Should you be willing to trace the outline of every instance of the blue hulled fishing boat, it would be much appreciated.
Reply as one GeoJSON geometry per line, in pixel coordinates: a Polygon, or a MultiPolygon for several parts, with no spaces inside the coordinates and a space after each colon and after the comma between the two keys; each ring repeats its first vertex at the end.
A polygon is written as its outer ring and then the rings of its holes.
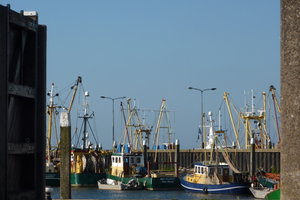
{"type": "Polygon", "coordinates": [[[193,173],[187,174],[181,178],[181,184],[185,189],[198,192],[205,193],[239,194],[244,193],[249,193],[249,183],[247,174],[242,173],[237,169],[234,166],[231,162],[229,157],[222,145],[218,139],[218,134],[225,131],[214,131],[212,113],[208,112],[210,124],[209,129],[209,133],[207,145],[205,149],[211,149],[210,161],[206,161],[202,162],[194,163],[193,173]],[[220,149],[224,158],[227,163],[217,161],[218,160],[217,151],[220,149]],[[214,151],[216,156],[214,156],[213,157],[214,151]],[[215,161],[212,160],[215,157],[215,161]]]}
{"type": "Polygon", "coordinates": [[[205,193],[240,194],[249,192],[249,183],[245,182],[245,177],[241,174],[234,174],[226,163],[219,163],[217,164],[207,163],[195,163],[194,170],[192,174],[187,174],[181,178],[181,184],[185,189],[198,192],[205,193]]]}

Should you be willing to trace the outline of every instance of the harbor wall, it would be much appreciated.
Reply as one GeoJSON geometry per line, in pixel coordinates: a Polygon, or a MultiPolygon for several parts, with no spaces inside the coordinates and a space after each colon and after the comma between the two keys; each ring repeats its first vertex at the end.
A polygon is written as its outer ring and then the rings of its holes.
{"type": "Polygon", "coordinates": [[[281,158],[282,167],[281,174],[281,193],[280,200],[295,200],[300,198],[300,153],[299,149],[300,139],[299,135],[300,123],[300,44],[300,0],[281,0],[281,42],[280,44],[281,50],[280,54],[281,58],[281,107],[282,111],[281,116],[281,140],[280,142],[282,155],[281,158]]]}
{"type": "MultiPolygon", "coordinates": [[[[262,170],[268,172],[280,172],[280,150],[276,149],[257,149],[255,153],[255,171],[262,170]]],[[[185,149],[187,150],[181,149],[179,155],[179,167],[182,169],[187,169],[192,168],[195,162],[201,162],[205,160],[210,160],[211,150],[205,150],[201,149],[197,150],[191,149],[185,149]]],[[[243,172],[249,172],[250,158],[250,150],[227,149],[231,162],[236,166],[236,168],[243,172]]],[[[166,170],[174,168],[175,154],[175,150],[171,149],[172,150],[157,150],[157,159],[158,169],[162,170],[166,170]]],[[[213,156],[213,160],[217,160],[220,162],[226,162],[221,152],[215,153],[214,151],[213,156]]],[[[148,150],[148,158],[154,158],[156,151],[154,150],[148,150]]]]}

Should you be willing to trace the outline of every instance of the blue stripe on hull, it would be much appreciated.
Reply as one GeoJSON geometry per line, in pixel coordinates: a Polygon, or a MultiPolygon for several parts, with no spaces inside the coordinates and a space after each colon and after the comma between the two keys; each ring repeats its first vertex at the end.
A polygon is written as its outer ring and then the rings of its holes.
{"type": "Polygon", "coordinates": [[[249,186],[248,184],[238,183],[214,185],[199,184],[193,183],[188,182],[182,179],[180,180],[181,184],[185,189],[197,192],[206,193],[225,194],[235,194],[248,193],[249,191],[249,186]]]}

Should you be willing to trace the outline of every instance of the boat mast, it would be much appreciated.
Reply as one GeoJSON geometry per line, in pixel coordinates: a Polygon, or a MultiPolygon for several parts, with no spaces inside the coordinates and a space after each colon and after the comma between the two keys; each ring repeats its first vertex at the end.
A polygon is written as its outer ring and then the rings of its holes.
{"type": "MultiPolygon", "coordinates": [[[[168,147],[167,148],[168,150],[171,144],[171,140],[172,132],[170,120],[168,112],[166,103],[166,99],[162,99],[162,101],[160,109],[157,123],[155,131],[155,138],[153,142],[153,146],[155,146],[155,153],[154,162],[157,162],[157,152],[159,144],[160,134],[160,129],[163,129],[161,128],[167,129],[167,143],[168,147]],[[163,119],[165,122],[164,126],[162,126],[163,119]]],[[[170,155],[170,162],[172,162],[172,159],[170,155]]]]}
{"type": "MultiPolygon", "coordinates": [[[[128,120],[126,119],[125,112],[122,101],[120,104],[122,113],[125,126],[123,138],[123,143],[122,152],[124,152],[124,146],[126,143],[126,137],[128,140],[128,142],[131,147],[131,143],[129,134],[128,125],[130,121],[131,116],[129,110],[128,113],[128,120]]],[[[127,103],[129,103],[131,99],[127,99],[127,103]]]]}
{"type": "Polygon", "coordinates": [[[278,138],[278,142],[279,146],[280,144],[281,139],[279,129],[280,131],[279,127],[279,124],[276,110],[276,107],[279,113],[281,112],[281,111],[278,101],[276,97],[275,90],[277,89],[272,85],[270,86],[270,90],[272,93],[272,97],[274,109],[276,124],[276,130],[278,138]]]}
{"type": "Polygon", "coordinates": [[[52,130],[52,126],[53,114],[56,108],[56,105],[54,103],[54,97],[59,95],[57,94],[59,93],[54,94],[54,83],[51,84],[51,88],[50,90],[47,94],[49,97],[49,103],[47,112],[49,116],[48,119],[48,124],[47,141],[47,156],[48,158],[47,163],[50,164],[51,144],[52,130]]]}
{"type": "Polygon", "coordinates": [[[208,112],[209,120],[210,123],[209,130],[208,142],[207,143],[206,149],[210,149],[214,148],[214,143],[215,145],[214,139],[215,137],[214,126],[213,122],[214,123],[212,116],[212,112],[208,112]]]}
{"type": "Polygon", "coordinates": [[[88,147],[87,140],[89,136],[88,135],[87,128],[87,124],[89,119],[92,118],[92,114],[90,115],[89,116],[88,109],[89,106],[88,101],[89,93],[87,90],[84,95],[85,96],[84,111],[84,115],[80,118],[83,118],[83,139],[82,137],[83,143],[83,150],[86,150],[88,147]]]}

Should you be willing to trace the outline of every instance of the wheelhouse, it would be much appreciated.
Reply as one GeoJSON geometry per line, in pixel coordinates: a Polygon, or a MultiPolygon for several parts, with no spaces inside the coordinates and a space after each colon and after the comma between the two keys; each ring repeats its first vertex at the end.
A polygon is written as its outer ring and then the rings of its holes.
{"type": "Polygon", "coordinates": [[[225,177],[230,176],[232,175],[232,171],[229,167],[228,164],[224,163],[219,163],[218,165],[214,164],[205,165],[201,163],[195,163],[194,168],[194,174],[197,175],[201,175],[212,176],[216,173],[219,176],[225,177]]]}
{"type": "Polygon", "coordinates": [[[112,165],[115,166],[124,166],[122,165],[127,164],[129,167],[134,166],[142,167],[144,166],[143,155],[141,154],[113,154],[111,157],[112,165]]]}
{"type": "Polygon", "coordinates": [[[123,153],[114,153],[116,154],[112,154],[111,158],[112,166],[112,175],[123,177],[131,174],[135,172],[135,169],[142,167],[144,167],[144,158],[142,154],[143,153],[127,153],[129,154],[123,153]]]}

